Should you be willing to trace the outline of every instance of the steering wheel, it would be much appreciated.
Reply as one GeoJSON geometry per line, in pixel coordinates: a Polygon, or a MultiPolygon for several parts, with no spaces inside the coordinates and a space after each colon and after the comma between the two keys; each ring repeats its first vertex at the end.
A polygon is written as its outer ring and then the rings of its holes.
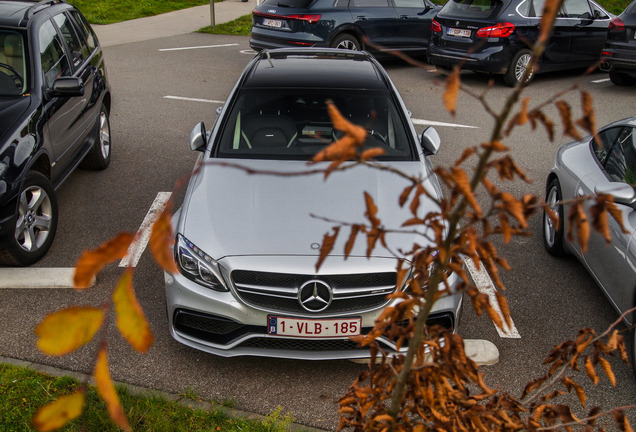
{"type": "Polygon", "coordinates": [[[19,87],[17,84],[17,87],[21,89],[22,88],[24,84],[24,80],[23,78],[17,70],[13,67],[9,65],[4,63],[0,63],[0,68],[2,68],[6,69],[10,72],[14,79],[15,80],[19,81],[19,87]]]}
{"type": "Polygon", "coordinates": [[[383,144],[388,145],[386,138],[382,135],[376,131],[372,129],[368,129],[367,131],[369,134],[371,136],[381,141],[383,144]]]}

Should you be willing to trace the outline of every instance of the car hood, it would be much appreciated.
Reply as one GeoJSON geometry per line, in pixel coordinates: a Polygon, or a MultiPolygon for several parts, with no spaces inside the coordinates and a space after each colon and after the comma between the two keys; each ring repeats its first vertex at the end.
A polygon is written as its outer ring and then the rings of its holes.
{"type": "Polygon", "coordinates": [[[0,146],[5,145],[6,135],[14,133],[13,127],[16,122],[20,120],[25,112],[28,108],[30,103],[30,98],[21,96],[19,97],[0,97],[0,146]]]}
{"type": "MultiPolygon", "coordinates": [[[[330,233],[336,222],[355,223],[367,222],[364,216],[366,210],[363,192],[369,193],[378,207],[378,216],[386,228],[397,228],[411,216],[408,208],[399,208],[398,196],[408,184],[406,180],[394,174],[359,165],[347,171],[334,173],[325,180],[323,175],[290,176],[249,174],[244,170],[207,164],[193,179],[182,209],[178,230],[197,246],[217,260],[230,256],[261,255],[317,255],[316,245],[322,244],[324,234],[330,233]]],[[[308,167],[304,161],[262,161],[240,160],[235,162],[249,169],[259,169],[283,173],[307,171],[308,167]]],[[[416,239],[413,235],[393,234],[386,237],[392,250],[409,250],[416,239]]],[[[425,164],[418,162],[401,162],[393,164],[409,175],[426,175],[425,164]]],[[[342,255],[350,230],[346,226],[342,228],[340,238],[332,253],[342,255]]],[[[351,256],[366,256],[366,240],[359,236],[351,256]]],[[[380,258],[392,256],[379,244],[373,255],[380,258]]],[[[439,185],[429,180],[424,185],[433,194],[439,194],[439,185]]],[[[423,200],[422,211],[436,210],[437,206],[431,201],[423,200]]],[[[421,237],[416,240],[421,244],[425,240],[421,237]]]]}

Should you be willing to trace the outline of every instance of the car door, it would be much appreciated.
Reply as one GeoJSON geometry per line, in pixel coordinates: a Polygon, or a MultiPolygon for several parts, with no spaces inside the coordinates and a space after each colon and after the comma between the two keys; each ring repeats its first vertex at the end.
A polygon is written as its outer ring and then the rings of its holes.
{"type": "Polygon", "coordinates": [[[396,35],[398,47],[403,51],[412,50],[426,50],[431,34],[431,22],[434,17],[441,8],[441,6],[436,5],[427,0],[393,0],[395,7],[395,12],[398,18],[396,25],[397,35],[396,35]]]}
{"type": "Polygon", "coordinates": [[[372,44],[386,48],[395,48],[398,44],[397,16],[394,8],[389,5],[389,0],[351,0],[349,6],[353,19],[354,23],[369,40],[372,44]]]}
{"type": "Polygon", "coordinates": [[[599,60],[602,50],[605,44],[610,17],[599,7],[587,0],[565,0],[563,6],[569,25],[570,42],[569,61],[583,65],[590,65],[599,60]]]}
{"type": "MultiPolygon", "coordinates": [[[[563,10],[560,10],[555,19],[553,29],[547,42],[541,58],[541,64],[543,69],[548,69],[568,63],[568,59],[571,41],[570,24],[563,10]]],[[[540,27],[542,18],[542,14],[545,4],[545,0],[527,0],[517,8],[521,15],[528,18],[528,23],[527,34],[523,34],[523,29],[519,29],[520,37],[528,38],[531,41],[536,41],[540,32],[540,27]]]]}
{"type": "MultiPolygon", "coordinates": [[[[614,218],[608,216],[608,220],[612,242],[608,244],[603,236],[591,229],[587,252],[582,256],[585,262],[618,310],[623,311],[633,307],[633,290],[636,283],[636,271],[634,238],[636,234],[636,212],[633,206],[617,203],[627,233],[623,232],[614,218]]],[[[593,151],[591,157],[597,159],[599,168],[581,179],[576,189],[576,196],[596,196],[597,187],[616,185],[627,182],[633,186],[636,182],[636,133],[633,127],[616,127],[605,130],[599,134],[603,145],[592,144],[593,151]]],[[[585,200],[586,213],[590,214],[590,208],[595,204],[595,200],[585,200]]]]}

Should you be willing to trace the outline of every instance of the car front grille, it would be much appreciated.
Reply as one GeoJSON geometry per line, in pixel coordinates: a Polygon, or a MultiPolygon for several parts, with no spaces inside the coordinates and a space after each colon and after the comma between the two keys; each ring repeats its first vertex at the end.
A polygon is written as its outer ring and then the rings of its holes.
{"type": "Polygon", "coordinates": [[[380,308],[388,303],[386,296],[396,290],[396,273],[392,272],[346,275],[319,275],[321,276],[259,272],[240,270],[236,270],[231,273],[232,281],[240,298],[246,303],[257,308],[272,312],[300,313],[305,314],[309,313],[301,305],[298,298],[298,292],[301,286],[311,280],[320,280],[331,287],[333,294],[333,300],[327,308],[319,312],[324,315],[366,311],[380,308]]]}

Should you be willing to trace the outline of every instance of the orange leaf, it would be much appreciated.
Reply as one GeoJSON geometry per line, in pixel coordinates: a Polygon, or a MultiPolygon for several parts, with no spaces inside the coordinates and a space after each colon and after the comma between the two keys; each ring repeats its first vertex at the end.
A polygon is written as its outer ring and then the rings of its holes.
{"type": "Polygon", "coordinates": [[[589,356],[587,356],[585,360],[585,367],[586,373],[593,383],[595,385],[599,382],[599,378],[595,370],[591,360],[589,356]]]}
{"type": "Polygon", "coordinates": [[[456,187],[462,194],[475,211],[478,217],[481,217],[482,213],[481,209],[474,196],[467,173],[463,170],[456,167],[452,167],[452,174],[456,187]]]}
{"type": "Polygon", "coordinates": [[[36,328],[35,331],[38,336],[37,346],[44,353],[50,355],[65,355],[79,348],[91,340],[102,325],[104,314],[102,309],[91,307],[79,307],[75,306],[49,314],[36,328]]]}
{"type": "Polygon", "coordinates": [[[372,159],[376,157],[384,155],[387,152],[383,149],[378,147],[374,148],[372,148],[364,151],[360,156],[360,160],[363,160],[361,161],[372,159]]]}
{"type": "Polygon", "coordinates": [[[94,374],[98,393],[106,403],[111,419],[121,428],[126,431],[133,431],[128,422],[121,404],[113,382],[110,375],[105,345],[100,350],[97,361],[94,374]]]}
{"type": "Polygon", "coordinates": [[[344,118],[333,102],[327,100],[327,109],[333,125],[337,129],[352,137],[354,140],[355,144],[361,146],[367,138],[367,132],[365,128],[350,122],[344,118]]]}
{"type": "Polygon", "coordinates": [[[171,222],[171,213],[172,203],[170,199],[166,205],[160,216],[152,226],[149,242],[149,247],[156,261],[166,272],[177,274],[178,270],[174,261],[172,247],[175,240],[171,222]]]}
{"type": "Polygon", "coordinates": [[[351,232],[346,244],[344,254],[345,254],[345,258],[348,258],[352,250],[359,231],[360,231],[361,226],[357,224],[353,224],[351,228],[351,232]]]}
{"type": "Polygon", "coordinates": [[[94,279],[104,266],[113,261],[124,258],[127,254],[130,246],[134,239],[134,235],[130,233],[120,233],[115,237],[99,246],[98,248],[84,252],[76,264],[74,278],[74,284],[77,289],[81,289],[90,287],[94,279]]]}
{"type": "Polygon", "coordinates": [[[35,429],[43,432],[56,430],[62,427],[72,420],[80,416],[83,410],[85,402],[85,395],[82,389],[71,394],[61,397],[55,401],[38,409],[33,417],[32,422],[35,429]]]}
{"type": "Polygon", "coordinates": [[[581,140],[582,138],[578,132],[572,120],[572,117],[570,105],[563,101],[559,100],[556,103],[558,109],[561,116],[561,120],[563,124],[563,134],[572,138],[576,140],[581,140]]]}
{"type": "Polygon", "coordinates": [[[451,115],[455,116],[456,104],[458,95],[460,87],[460,76],[459,78],[460,71],[459,67],[454,67],[453,71],[449,75],[446,81],[445,91],[443,94],[443,99],[444,105],[446,109],[451,115]]]}
{"type": "Polygon", "coordinates": [[[611,384],[615,387],[616,385],[616,379],[610,364],[605,358],[600,357],[599,362],[605,374],[608,378],[609,379],[611,384]]]}
{"type": "Polygon", "coordinates": [[[336,240],[340,229],[339,227],[334,227],[332,236],[327,233],[324,235],[322,245],[320,249],[320,255],[317,263],[316,264],[316,271],[318,271],[326,258],[333,249],[336,240]]]}
{"type": "Polygon", "coordinates": [[[122,276],[113,294],[113,300],[117,317],[117,324],[121,333],[126,339],[137,351],[146,352],[153,343],[154,337],[152,333],[148,322],[145,317],[142,309],[138,302],[133,289],[132,280],[132,270],[127,270],[122,276]]]}

